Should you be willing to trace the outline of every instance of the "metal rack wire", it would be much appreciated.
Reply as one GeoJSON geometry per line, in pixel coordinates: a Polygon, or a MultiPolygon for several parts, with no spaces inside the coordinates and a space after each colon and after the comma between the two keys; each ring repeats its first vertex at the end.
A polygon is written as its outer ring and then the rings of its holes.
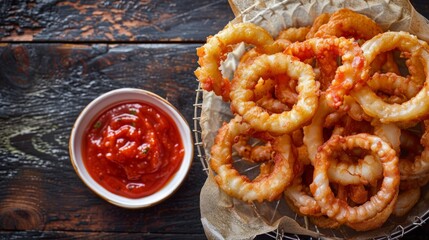
{"type": "MultiPolygon", "coordinates": [[[[203,167],[202,170],[208,174],[208,160],[204,150],[201,134],[202,134],[202,130],[200,124],[203,102],[203,91],[199,84],[196,90],[196,94],[195,103],[193,104],[194,108],[193,125],[194,123],[193,131],[195,139],[195,144],[197,151],[197,156],[200,160],[203,167]]],[[[373,238],[375,240],[394,239],[398,239],[404,237],[408,233],[418,227],[422,226],[428,221],[429,217],[429,209],[420,216],[414,216],[413,222],[404,227],[400,225],[396,226],[390,233],[384,236],[373,238]]],[[[301,239],[299,235],[287,233],[284,233],[281,229],[277,229],[277,231],[270,232],[265,234],[267,236],[274,239],[284,239],[297,240],[301,239]]],[[[319,230],[316,226],[313,231],[319,232],[319,230]]],[[[332,232],[335,237],[339,237],[334,232],[332,232]]],[[[294,218],[297,219],[298,215],[294,218]]]]}
{"type": "Polygon", "coordinates": [[[196,90],[196,97],[194,105],[194,115],[193,119],[194,129],[193,129],[195,141],[195,145],[197,149],[197,156],[200,160],[204,169],[202,170],[208,174],[208,166],[206,158],[203,147],[203,144],[201,136],[202,132],[200,124],[200,121],[202,109],[202,97],[203,91],[198,84],[198,88],[196,90]]]}

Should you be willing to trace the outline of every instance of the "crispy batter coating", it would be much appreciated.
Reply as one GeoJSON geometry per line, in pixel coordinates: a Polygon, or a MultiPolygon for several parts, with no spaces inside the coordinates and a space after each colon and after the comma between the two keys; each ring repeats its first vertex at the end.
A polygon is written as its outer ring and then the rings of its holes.
{"type": "Polygon", "coordinates": [[[285,39],[291,42],[304,41],[310,29],[310,27],[302,27],[298,28],[288,28],[283,30],[278,34],[277,39],[285,39]]]}
{"type": "MultiPolygon", "coordinates": [[[[338,109],[343,103],[344,95],[347,95],[354,87],[365,83],[368,72],[366,67],[365,69],[365,60],[362,49],[354,42],[352,40],[341,37],[330,37],[328,38],[312,38],[302,42],[296,42],[287,47],[284,52],[293,56],[297,57],[301,60],[305,60],[314,57],[318,59],[332,58],[332,55],[341,57],[342,65],[337,67],[336,62],[331,59],[325,62],[328,64],[334,64],[333,69],[335,69],[335,77],[330,81],[328,80],[330,84],[326,91],[329,104],[338,109]]],[[[333,75],[327,72],[326,75],[333,75]]],[[[329,66],[323,66],[323,68],[327,68],[329,66]]]]}
{"type": "Polygon", "coordinates": [[[232,45],[243,42],[250,44],[263,51],[267,50],[272,45],[274,41],[271,35],[263,28],[251,23],[238,23],[240,24],[229,25],[217,34],[208,38],[206,44],[196,50],[199,58],[198,62],[200,66],[194,73],[200,82],[203,89],[209,91],[214,91],[216,95],[222,96],[223,100],[229,101],[230,81],[222,76],[222,74],[219,69],[221,60],[228,51],[232,45]]]}
{"type": "Polygon", "coordinates": [[[216,173],[215,179],[221,189],[231,196],[247,202],[257,201],[261,202],[265,200],[270,201],[277,199],[291,182],[293,177],[293,166],[295,158],[292,152],[291,140],[289,135],[283,135],[274,139],[271,143],[274,153],[271,160],[274,162],[273,171],[267,175],[264,169],[262,172],[263,177],[258,177],[252,181],[246,176],[241,174],[234,168],[232,160],[232,146],[236,138],[243,134],[248,134],[252,132],[250,125],[242,121],[241,116],[237,116],[228,123],[223,125],[219,131],[211,151],[210,166],[216,173]]]}
{"type": "Polygon", "coordinates": [[[355,12],[349,9],[341,9],[332,14],[327,22],[319,27],[317,31],[314,35],[314,37],[321,37],[332,36],[341,37],[341,36],[349,38],[350,37],[357,39],[361,39],[366,40],[370,39],[376,35],[383,32],[381,28],[371,19],[361,14],[355,12]]]}
{"type": "Polygon", "coordinates": [[[315,76],[311,66],[297,60],[293,57],[282,53],[277,53],[272,55],[262,55],[258,57],[250,65],[243,65],[237,69],[232,84],[230,97],[232,111],[242,116],[244,121],[250,124],[252,128],[258,131],[265,131],[277,135],[289,133],[301,127],[313,117],[318,104],[318,96],[317,98],[318,87],[315,81],[315,76]],[[297,102],[290,111],[286,111],[278,114],[274,113],[270,113],[255,103],[253,90],[260,77],[267,78],[271,76],[282,74],[286,74],[290,77],[298,80],[297,88],[298,96],[297,102]]]}
{"type": "MultiPolygon", "coordinates": [[[[401,104],[390,104],[384,101],[368,86],[363,86],[362,88],[353,90],[351,94],[362,107],[367,114],[373,117],[379,118],[383,122],[393,122],[408,121],[422,118],[428,114],[429,108],[429,99],[427,96],[429,93],[429,75],[427,75],[424,85],[416,95],[407,101],[401,104]]],[[[425,74],[429,66],[429,52],[426,50],[427,44],[420,41],[414,36],[405,32],[385,32],[369,40],[362,45],[365,57],[367,61],[366,64],[370,64],[378,54],[387,51],[389,51],[396,48],[402,51],[412,52],[413,56],[419,57],[424,64],[425,74]]]]}
{"type": "Polygon", "coordinates": [[[388,207],[391,202],[395,200],[399,190],[399,180],[400,182],[398,163],[398,158],[395,151],[388,144],[378,137],[368,134],[359,134],[343,137],[337,135],[332,137],[320,148],[315,160],[313,181],[310,186],[311,192],[321,208],[321,212],[341,223],[356,223],[371,219],[388,207]],[[328,170],[331,163],[330,159],[336,156],[339,151],[350,150],[354,148],[359,148],[371,151],[371,155],[380,160],[383,166],[383,179],[380,188],[376,194],[370,198],[370,200],[361,205],[353,207],[343,200],[335,197],[329,184],[328,170]]]}

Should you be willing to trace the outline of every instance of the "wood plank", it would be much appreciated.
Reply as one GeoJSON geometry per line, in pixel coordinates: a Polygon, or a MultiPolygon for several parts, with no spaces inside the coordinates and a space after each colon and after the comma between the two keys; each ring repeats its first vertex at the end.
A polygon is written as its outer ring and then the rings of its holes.
{"type": "Polygon", "coordinates": [[[151,208],[139,210],[128,210],[111,205],[97,196],[88,189],[77,176],[69,160],[68,149],[69,136],[73,123],[84,106],[99,95],[110,90],[125,87],[145,88],[167,99],[182,112],[188,122],[192,125],[193,106],[197,84],[193,72],[196,65],[195,44],[117,45],[105,45],[23,44],[17,45],[12,44],[0,46],[0,184],[0,230],[22,230],[114,232],[126,232],[192,234],[203,234],[199,214],[199,193],[206,177],[199,160],[195,158],[187,180],[173,196],[160,204],[151,208]]]}
{"type": "MultiPolygon", "coordinates": [[[[106,42],[110,41],[131,42],[204,42],[206,37],[219,31],[234,17],[227,0],[218,0],[214,1],[206,0],[201,1],[185,0],[176,3],[167,0],[155,1],[116,1],[112,2],[92,1],[36,1],[28,0],[20,1],[4,0],[0,5],[0,41],[65,42],[106,42]]],[[[416,9],[425,16],[429,18],[429,9],[425,0],[410,0],[416,9]]]]}
{"type": "Polygon", "coordinates": [[[0,232],[0,238],[3,237],[6,239],[65,239],[102,239],[106,240],[111,239],[115,240],[118,239],[143,239],[147,240],[168,239],[187,240],[204,239],[206,235],[202,234],[165,234],[143,233],[127,233],[105,232],[89,232],[53,231],[55,232],[47,231],[39,231],[25,232],[22,231],[18,232],[0,232]]]}
{"type": "Polygon", "coordinates": [[[37,1],[27,0],[21,1],[3,0],[0,4],[0,41],[23,41],[46,42],[56,41],[103,42],[111,41],[132,42],[184,42],[188,41],[197,42],[205,41],[206,37],[217,32],[224,27],[229,20],[233,19],[233,15],[226,0],[220,0],[212,1],[208,0],[196,1],[192,0],[172,1],[165,0],[149,1],[94,1],[37,1]]]}

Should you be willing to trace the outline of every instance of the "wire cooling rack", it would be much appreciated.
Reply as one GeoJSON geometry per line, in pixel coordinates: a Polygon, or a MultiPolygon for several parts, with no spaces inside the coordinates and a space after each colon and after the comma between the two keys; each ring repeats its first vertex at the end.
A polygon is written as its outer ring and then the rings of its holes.
{"type": "MultiPolygon", "coordinates": [[[[197,156],[201,162],[203,167],[203,171],[208,174],[208,160],[204,150],[202,139],[202,130],[200,124],[203,102],[203,91],[199,84],[196,90],[196,94],[194,106],[194,111],[193,122],[194,126],[193,133],[194,131],[195,144],[197,151],[197,156]]],[[[429,217],[429,209],[419,216],[415,216],[411,223],[406,226],[398,225],[389,234],[382,236],[377,237],[372,239],[376,240],[393,239],[398,239],[403,237],[412,230],[425,224],[429,217]]],[[[302,238],[309,238],[305,236],[300,236],[295,234],[285,233],[283,231],[278,229],[277,231],[269,232],[264,235],[268,237],[274,239],[283,239],[298,240],[302,238]]],[[[316,226],[313,230],[319,233],[319,230],[316,226]]],[[[333,237],[342,238],[334,233],[333,237]]],[[[321,236],[321,237],[317,239],[321,239],[325,236],[321,236]]],[[[299,216],[296,214],[295,219],[299,216]]]]}

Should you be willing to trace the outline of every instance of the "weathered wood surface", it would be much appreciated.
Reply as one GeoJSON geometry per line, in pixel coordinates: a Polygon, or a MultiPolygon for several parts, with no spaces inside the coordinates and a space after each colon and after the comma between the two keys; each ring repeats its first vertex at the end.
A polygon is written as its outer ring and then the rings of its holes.
{"type": "MultiPolygon", "coordinates": [[[[3,0],[0,4],[0,77],[0,239],[56,238],[147,239],[205,239],[200,219],[199,204],[199,193],[206,177],[199,160],[195,157],[189,176],[178,192],[164,202],[148,209],[128,210],[113,206],[92,193],[77,176],[70,163],[68,152],[68,141],[72,125],[80,112],[90,101],[105,92],[122,87],[133,87],[146,89],[166,98],[183,113],[192,128],[193,106],[197,84],[193,72],[197,64],[195,50],[208,36],[220,30],[233,16],[226,1],[165,1],[99,1],[95,0],[79,1],[43,1],[25,0],[21,1],[3,0]]],[[[404,239],[427,239],[429,232],[428,223],[408,234],[404,239]]],[[[424,0],[412,0],[413,4],[424,16],[429,17],[429,4],[424,0]]]]}
{"type": "Polygon", "coordinates": [[[2,0],[0,4],[0,41],[34,41],[43,42],[62,41],[97,42],[101,41],[164,42],[192,42],[205,40],[207,36],[216,32],[223,27],[228,20],[232,19],[233,15],[226,0],[203,0],[199,1],[191,0],[172,1],[166,0],[134,0],[98,1],[94,0],[86,1],[62,1],[56,0],[44,1],[24,0],[20,1],[2,0]]]}
{"type": "Polygon", "coordinates": [[[192,128],[193,106],[197,84],[193,72],[196,62],[195,49],[197,44],[105,45],[21,44],[1,46],[0,51],[0,184],[0,238],[15,235],[9,231],[36,230],[46,232],[40,235],[53,236],[52,231],[71,231],[75,233],[58,233],[58,236],[78,236],[86,232],[105,232],[107,238],[111,232],[165,234],[166,239],[171,234],[183,235],[194,234],[198,236],[203,234],[199,216],[199,193],[206,176],[200,163],[196,157],[187,179],[177,193],[163,203],[144,210],[128,210],[113,206],[92,193],[78,177],[70,163],[68,152],[68,140],[73,123],[82,109],[93,99],[105,92],[122,87],[133,87],[147,89],[167,99],[182,112],[192,128]],[[19,59],[20,64],[11,62],[19,59]]]}
{"type": "MultiPolygon", "coordinates": [[[[232,19],[233,15],[226,0],[203,0],[199,1],[189,0],[174,1],[164,0],[130,0],[102,1],[93,0],[85,1],[64,1],[54,0],[44,1],[24,0],[20,1],[2,0],[0,4],[0,41],[62,42],[107,42],[111,41],[132,42],[200,42],[205,40],[208,35],[215,33],[224,26],[227,21],[232,19]]],[[[426,0],[411,0],[416,9],[423,14],[429,12],[426,0]]]]}

